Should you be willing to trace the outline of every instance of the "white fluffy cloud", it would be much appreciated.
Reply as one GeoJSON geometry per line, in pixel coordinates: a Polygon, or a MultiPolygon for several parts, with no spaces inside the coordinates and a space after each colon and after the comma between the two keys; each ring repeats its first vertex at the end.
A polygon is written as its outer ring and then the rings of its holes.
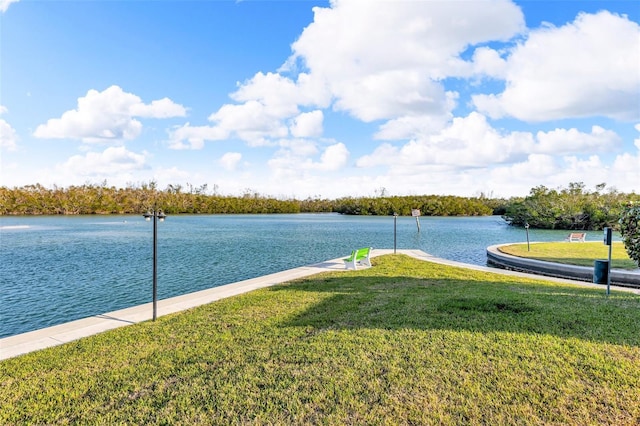
{"type": "MultiPolygon", "coordinates": [[[[531,188],[542,184],[551,188],[566,187],[568,182],[584,182],[586,186],[592,188],[603,182],[617,182],[618,174],[604,163],[598,156],[593,155],[582,158],[571,156],[560,157],[546,154],[529,154],[519,162],[494,165],[484,167],[457,169],[451,166],[435,165],[428,165],[390,168],[389,173],[369,178],[379,187],[384,187],[391,193],[415,193],[456,194],[468,196],[475,196],[482,192],[491,196],[504,197],[526,195],[531,188]]],[[[629,181],[627,185],[616,185],[617,189],[625,191],[633,190],[634,182],[629,181]]],[[[638,177],[637,170],[634,175],[638,177]]]]}
{"type": "MultiPolygon", "coordinates": [[[[439,128],[450,118],[450,112],[455,106],[456,94],[446,92],[439,78],[473,74],[474,65],[461,59],[460,54],[470,45],[491,40],[506,40],[524,30],[524,19],[520,9],[508,0],[470,2],[463,9],[453,2],[403,2],[402,7],[390,2],[377,2],[375,7],[366,7],[360,2],[337,0],[328,8],[314,7],[315,18],[292,46],[293,54],[279,71],[284,72],[294,70],[300,62],[309,72],[298,73],[294,80],[279,73],[257,73],[229,96],[238,103],[224,105],[208,117],[212,124],[209,128],[181,129],[171,134],[172,148],[202,148],[204,141],[236,136],[254,146],[263,146],[283,137],[318,137],[322,133],[319,112],[301,113],[300,107],[328,108],[332,103],[334,109],[346,111],[362,121],[387,120],[377,138],[406,137],[425,127],[424,120],[439,128]],[[286,122],[293,123],[287,130],[286,122]]],[[[497,74],[502,61],[494,51],[482,51],[477,56],[479,72],[497,74]]]]}
{"type": "MultiPolygon", "coordinates": [[[[336,101],[335,107],[365,121],[385,119],[397,119],[405,116],[446,114],[452,107],[440,81],[444,77],[470,75],[474,67],[459,56],[471,45],[492,40],[506,40],[524,30],[524,18],[520,9],[509,1],[489,1],[466,2],[462,8],[458,2],[402,2],[401,7],[395,2],[376,2],[374,7],[368,7],[364,2],[337,0],[331,2],[331,8],[314,8],[315,19],[292,46],[294,53],[287,63],[303,62],[310,70],[312,78],[326,81],[336,101]]],[[[484,72],[498,73],[499,61],[495,54],[485,53],[478,58],[484,72]]]]}
{"type": "Polygon", "coordinates": [[[355,163],[360,167],[371,167],[381,165],[392,165],[401,167],[407,165],[450,165],[459,168],[484,166],[488,164],[504,162],[530,151],[535,144],[532,135],[528,133],[513,132],[504,135],[491,127],[483,115],[476,113],[471,113],[468,117],[456,117],[450,125],[438,133],[412,140],[400,148],[385,143],[370,155],[363,156],[355,163]]]}
{"type": "MultiPolygon", "coordinates": [[[[616,156],[616,157],[610,169],[611,177],[610,181],[619,182],[617,185],[617,189],[625,191],[633,191],[638,192],[638,182],[640,182],[640,137],[634,140],[634,145],[638,150],[635,152],[627,152],[616,156]]],[[[635,124],[635,129],[640,133],[640,124],[635,124]]]]}
{"type": "Polygon", "coordinates": [[[333,171],[338,170],[346,165],[349,157],[349,152],[346,146],[342,143],[337,143],[327,147],[321,156],[320,162],[316,164],[312,164],[316,169],[326,171],[333,171]]]}
{"type": "Polygon", "coordinates": [[[324,116],[322,110],[317,110],[301,114],[291,120],[290,131],[292,136],[297,138],[314,137],[322,135],[323,129],[323,120],[324,116]]]}
{"type": "Polygon", "coordinates": [[[384,140],[398,140],[419,138],[423,135],[435,134],[442,130],[448,124],[452,117],[449,115],[426,115],[406,116],[391,120],[386,122],[380,126],[378,132],[375,133],[374,138],[384,140]]]}
{"type": "Polygon", "coordinates": [[[355,117],[366,122],[377,120],[389,119],[420,114],[439,115],[445,115],[451,110],[443,85],[428,78],[422,71],[402,70],[391,70],[372,73],[345,84],[340,87],[335,107],[339,110],[349,111],[355,117]]]}
{"type": "MultiPolygon", "coordinates": [[[[161,118],[182,117],[186,115],[186,109],[182,106],[165,97],[159,100],[155,100],[148,104],[142,103],[139,98],[136,103],[130,106],[130,110],[131,116],[157,118],[161,118]]],[[[116,85],[111,87],[117,87],[116,85]]]]}
{"type": "Polygon", "coordinates": [[[640,62],[640,26],[626,17],[603,11],[596,14],[579,14],[575,21],[558,28],[549,26],[532,31],[525,42],[516,47],[506,61],[506,90],[500,94],[479,95],[474,97],[474,102],[478,109],[494,117],[509,115],[525,121],[540,121],[573,117],[602,116],[625,120],[638,120],[640,116],[640,75],[638,71],[640,62]]]}
{"type": "MultiPolygon", "coordinates": [[[[267,144],[269,139],[284,137],[288,136],[288,129],[282,120],[289,114],[282,114],[278,107],[273,108],[256,100],[251,100],[241,104],[228,104],[223,106],[215,113],[208,118],[217,124],[211,128],[227,132],[229,135],[234,134],[239,138],[246,141],[251,145],[255,146],[259,146],[267,144]]],[[[297,110],[291,110],[290,113],[297,113],[297,110]]]]}
{"type": "Polygon", "coordinates": [[[5,12],[6,12],[8,8],[12,3],[16,3],[21,0],[0,0],[0,12],[4,13],[5,12]]]}
{"type": "Polygon", "coordinates": [[[487,167],[503,163],[511,163],[520,161],[530,154],[577,154],[586,155],[597,151],[606,152],[620,145],[620,138],[616,133],[598,126],[593,126],[591,133],[581,132],[574,128],[568,129],[558,129],[548,132],[538,132],[535,136],[528,132],[501,132],[492,127],[484,115],[474,112],[465,117],[456,117],[449,125],[438,133],[412,140],[399,148],[390,144],[383,144],[371,154],[359,158],[355,164],[360,167],[390,166],[394,167],[434,165],[446,165],[459,169],[474,167],[487,167]]]}
{"type": "MultiPolygon", "coordinates": [[[[8,151],[13,151],[17,150],[17,143],[18,137],[16,132],[8,122],[3,119],[0,119],[0,148],[4,149],[8,151]]],[[[0,115],[8,112],[8,109],[4,106],[0,104],[0,115]]]]}
{"type": "Polygon", "coordinates": [[[223,155],[219,160],[220,165],[227,171],[231,171],[235,170],[238,164],[242,158],[242,154],[238,152],[228,152],[223,155]]]}
{"type": "Polygon", "coordinates": [[[327,146],[321,151],[320,158],[315,160],[319,151],[314,142],[302,140],[290,140],[288,141],[281,141],[281,148],[268,163],[268,164],[274,175],[281,178],[301,179],[311,174],[315,171],[325,172],[340,170],[346,165],[349,157],[349,152],[347,148],[343,143],[337,142],[327,146]]]}
{"type": "Polygon", "coordinates": [[[147,153],[139,154],[129,151],[124,147],[108,147],[102,152],[89,152],[84,155],[76,155],[71,157],[63,164],[59,166],[59,170],[79,176],[88,177],[105,177],[116,176],[123,173],[128,173],[146,168],[147,153]]]}
{"type": "MultiPolygon", "coordinates": [[[[532,154],[524,161],[519,163],[497,167],[491,170],[487,179],[494,188],[498,188],[507,195],[525,195],[530,188],[543,184],[548,187],[553,188],[566,187],[567,183],[579,181],[592,188],[603,182],[607,183],[616,182],[618,177],[617,172],[608,167],[596,154],[581,159],[575,156],[556,157],[544,154],[532,154]]],[[[624,188],[618,186],[617,189],[628,191],[632,190],[633,184],[624,188]]]]}
{"type": "Polygon", "coordinates": [[[87,143],[134,139],[139,135],[142,129],[142,123],[135,118],[157,118],[180,117],[186,115],[186,109],[166,98],[154,101],[149,104],[144,104],[138,96],[125,92],[119,87],[114,85],[101,92],[94,90],[89,90],[86,96],[78,98],[77,109],[67,111],[59,118],[49,119],[46,124],[39,125],[33,135],[38,138],[57,139],[79,139],[87,143]]]}
{"type": "Polygon", "coordinates": [[[637,191],[637,183],[640,182],[640,148],[639,151],[634,155],[627,153],[617,156],[613,164],[612,169],[615,173],[621,175],[618,181],[623,182],[627,182],[629,189],[637,191]]]}
{"type": "Polygon", "coordinates": [[[7,123],[4,119],[0,119],[0,147],[9,151],[15,151],[17,148],[17,141],[18,137],[15,131],[8,122],[7,123]]]}
{"type": "Polygon", "coordinates": [[[184,125],[173,129],[170,133],[170,139],[169,148],[178,150],[187,149],[199,150],[203,148],[205,140],[223,140],[229,137],[229,132],[226,130],[219,127],[203,126],[191,126],[189,122],[184,125]]]}
{"type": "Polygon", "coordinates": [[[458,55],[470,45],[492,40],[506,40],[524,30],[524,18],[520,9],[508,0],[466,2],[462,8],[458,2],[401,2],[376,2],[375,8],[360,1],[333,0],[330,8],[314,7],[315,18],[293,45],[294,54],[290,62],[301,58],[311,71],[327,77],[334,87],[363,77],[400,69],[425,71],[430,78],[437,79],[456,74],[467,66],[458,55]]]}
{"type": "Polygon", "coordinates": [[[493,49],[486,47],[480,47],[475,50],[473,56],[473,67],[474,73],[482,76],[486,76],[494,78],[504,78],[507,64],[506,60],[502,58],[498,52],[493,49]]]}
{"type": "Polygon", "coordinates": [[[278,142],[279,148],[280,146],[279,154],[284,154],[287,156],[293,156],[297,158],[311,157],[319,153],[318,143],[310,139],[283,139],[278,142]]]}
{"type": "Polygon", "coordinates": [[[268,108],[273,116],[280,117],[286,117],[297,113],[299,105],[308,106],[316,105],[322,107],[328,106],[330,101],[330,95],[323,83],[305,73],[300,73],[295,81],[277,73],[266,73],[258,72],[254,77],[243,83],[238,85],[238,90],[230,95],[233,100],[240,102],[257,101],[268,108]]]}
{"type": "Polygon", "coordinates": [[[592,126],[592,133],[587,133],[581,132],[574,128],[568,129],[558,129],[548,132],[538,132],[536,136],[539,144],[535,149],[536,152],[540,152],[558,154],[583,153],[602,151],[611,151],[619,146],[621,141],[619,136],[614,132],[603,128],[599,126],[592,126]]]}
{"type": "Polygon", "coordinates": [[[242,140],[253,146],[274,145],[277,139],[289,137],[289,130],[287,122],[291,122],[291,135],[295,137],[321,136],[323,112],[317,110],[307,113],[300,113],[299,106],[328,107],[330,100],[329,93],[320,81],[310,79],[308,74],[300,73],[295,81],[276,73],[260,73],[249,80],[239,85],[237,90],[229,96],[239,104],[225,104],[208,117],[212,125],[192,127],[187,125],[170,132],[171,147],[175,149],[202,149],[206,140],[215,141],[234,137],[242,140]]]}

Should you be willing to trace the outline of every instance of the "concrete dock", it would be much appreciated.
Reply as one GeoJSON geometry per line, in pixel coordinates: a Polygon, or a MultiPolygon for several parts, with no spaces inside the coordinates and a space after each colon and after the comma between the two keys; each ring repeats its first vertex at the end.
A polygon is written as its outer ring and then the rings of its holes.
{"type": "MultiPolygon", "coordinates": [[[[0,339],[0,361],[42,349],[66,343],[109,330],[145,321],[152,320],[152,303],[145,304],[94,316],[50,327],[0,339]]],[[[158,301],[157,306],[157,315],[162,316],[178,312],[257,289],[271,286],[327,271],[344,271],[345,267],[341,257],[323,262],[280,272],[158,301]]],[[[411,256],[420,260],[500,274],[540,279],[602,289],[602,285],[593,284],[572,280],[547,277],[457,262],[435,257],[420,250],[397,250],[397,253],[411,256]]],[[[393,249],[374,249],[372,257],[394,253],[393,249]]],[[[631,292],[640,295],[640,289],[633,289],[611,286],[615,290],[631,292]]]]}

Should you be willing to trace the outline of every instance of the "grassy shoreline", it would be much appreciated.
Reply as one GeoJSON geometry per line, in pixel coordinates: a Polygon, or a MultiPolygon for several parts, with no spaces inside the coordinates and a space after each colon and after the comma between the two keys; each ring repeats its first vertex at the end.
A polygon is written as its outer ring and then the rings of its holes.
{"type": "Polygon", "coordinates": [[[636,331],[640,318],[640,296],[615,292],[607,298],[598,290],[434,264],[399,255],[375,257],[373,269],[325,273],[241,295],[150,322],[133,325],[63,345],[0,362],[0,424],[128,423],[133,424],[408,424],[637,424],[640,420],[640,337],[636,331]]]}
{"type": "MultiPolygon", "coordinates": [[[[610,249],[601,242],[572,243],[568,242],[537,242],[530,244],[529,248],[526,244],[518,244],[504,245],[499,247],[499,251],[514,256],[572,265],[593,267],[595,259],[608,259],[608,250],[610,249]]],[[[630,270],[634,270],[638,268],[637,264],[629,258],[622,242],[614,242],[612,246],[612,268],[630,270]]]]}

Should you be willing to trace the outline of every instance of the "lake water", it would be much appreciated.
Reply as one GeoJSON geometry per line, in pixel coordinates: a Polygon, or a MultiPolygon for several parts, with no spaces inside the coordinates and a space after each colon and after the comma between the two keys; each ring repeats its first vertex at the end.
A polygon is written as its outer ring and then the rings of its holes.
{"type": "MultiPolygon", "coordinates": [[[[148,302],[152,296],[152,225],[140,216],[87,216],[5,217],[0,218],[0,338],[148,302]]],[[[392,249],[394,245],[394,217],[367,217],[332,214],[292,214],[285,215],[178,215],[158,224],[158,298],[162,299],[348,255],[352,249],[367,246],[392,249]]],[[[418,233],[415,217],[398,217],[397,224],[397,249],[419,249],[442,258],[482,265],[486,264],[485,248],[492,244],[527,241],[524,229],[510,227],[499,216],[484,217],[420,217],[421,229],[418,233]]],[[[568,232],[530,230],[530,241],[562,240],[568,232]]],[[[587,239],[600,239],[601,232],[591,232],[587,239]]]]}

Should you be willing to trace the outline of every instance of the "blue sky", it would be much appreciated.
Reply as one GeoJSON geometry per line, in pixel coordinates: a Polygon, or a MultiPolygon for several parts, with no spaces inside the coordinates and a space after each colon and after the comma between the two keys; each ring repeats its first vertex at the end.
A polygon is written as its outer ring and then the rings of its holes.
{"type": "Polygon", "coordinates": [[[640,192],[640,6],[635,1],[378,1],[348,0],[324,1],[170,1],[58,1],[0,0],[0,186],[106,184],[118,187],[156,181],[161,189],[170,184],[206,188],[219,194],[240,195],[248,192],[280,197],[324,197],[425,194],[525,196],[533,186],[565,187],[571,182],[583,182],[591,190],[600,182],[624,192],[640,192]]]}

